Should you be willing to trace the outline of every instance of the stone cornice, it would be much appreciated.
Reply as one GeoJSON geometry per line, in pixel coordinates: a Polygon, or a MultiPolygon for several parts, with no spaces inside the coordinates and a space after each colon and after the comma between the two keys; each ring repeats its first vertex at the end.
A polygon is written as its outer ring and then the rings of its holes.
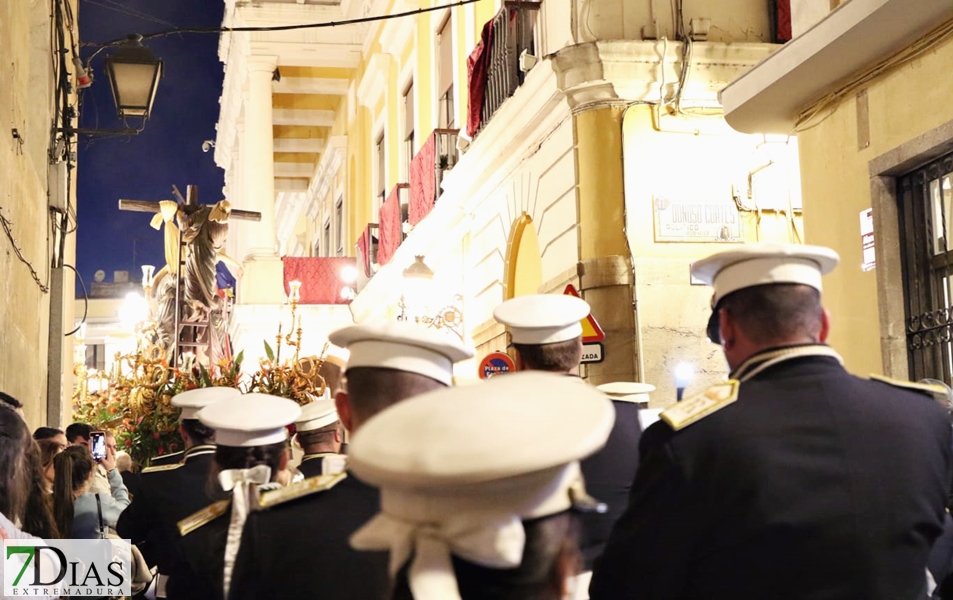
{"type": "MultiPolygon", "coordinates": [[[[400,56],[404,48],[415,31],[416,19],[412,18],[401,18],[399,19],[392,19],[384,22],[379,38],[382,51],[396,56],[400,56]]],[[[394,5],[389,12],[394,13],[405,12],[412,9],[405,0],[396,0],[394,5]]]]}
{"type": "MultiPolygon", "coordinates": [[[[598,41],[564,47],[553,56],[553,67],[557,75],[559,89],[566,95],[573,110],[582,110],[610,104],[626,104],[634,102],[658,102],[663,78],[668,96],[676,89],[682,66],[683,43],[671,41],[598,41]]],[[[682,106],[720,107],[717,97],[719,91],[732,81],[750,69],[777,49],[777,45],[745,43],[728,44],[695,42],[691,47],[691,62],[686,86],[682,93],[682,106]]]]}
{"type": "Polygon", "coordinates": [[[357,97],[360,104],[372,110],[386,90],[388,83],[390,70],[393,59],[393,55],[382,53],[377,53],[371,56],[357,90],[357,97]]]}

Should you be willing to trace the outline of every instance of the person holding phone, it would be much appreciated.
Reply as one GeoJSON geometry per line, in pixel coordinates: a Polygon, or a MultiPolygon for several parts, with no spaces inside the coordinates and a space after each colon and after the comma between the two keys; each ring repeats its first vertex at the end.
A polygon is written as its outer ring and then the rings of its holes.
{"type": "MultiPolygon", "coordinates": [[[[90,425],[86,423],[73,423],[66,428],[65,435],[70,445],[85,446],[92,454],[96,443],[101,449],[104,442],[109,445],[108,437],[113,435],[109,432],[97,431],[90,425]]],[[[108,495],[112,493],[107,471],[101,464],[102,458],[94,461],[93,477],[88,492],[108,495]]],[[[103,452],[98,452],[99,456],[104,457],[103,452]]],[[[114,437],[112,438],[113,447],[115,445],[114,437]]]]}
{"type": "Polygon", "coordinates": [[[103,457],[97,464],[89,450],[84,446],[71,446],[56,456],[54,463],[53,509],[58,528],[65,537],[76,539],[95,539],[104,537],[107,529],[114,527],[121,513],[130,503],[128,492],[115,465],[115,453],[105,443],[105,435],[98,449],[94,433],[90,440],[98,455],[103,457]],[[91,491],[96,466],[102,466],[107,473],[110,490],[109,495],[91,491]]]}

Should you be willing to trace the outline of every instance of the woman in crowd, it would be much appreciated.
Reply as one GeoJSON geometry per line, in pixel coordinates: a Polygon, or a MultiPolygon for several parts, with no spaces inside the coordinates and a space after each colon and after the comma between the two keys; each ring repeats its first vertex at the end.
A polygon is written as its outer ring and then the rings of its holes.
{"type": "MultiPolygon", "coordinates": [[[[29,430],[21,417],[11,408],[0,406],[0,539],[32,539],[36,537],[22,531],[14,523],[23,519],[30,485],[30,473],[28,452],[32,442],[29,430]]],[[[4,580],[4,566],[5,561],[0,561],[0,581],[4,580]]],[[[59,570],[59,565],[51,565],[54,573],[59,570]]]]}
{"type": "Polygon", "coordinates": [[[28,473],[30,480],[28,495],[22,526],[23,530],[33,535],[46,539],[56,539],[61,537],[53,517],[52,504],[51,485],[47,478],[47,470],[52,477],[52,460],[59,448],[57,444],[47,441],[40,443],[53,446],[52,455],[46,456],[50,448],[45,449],[35,442],[30,444],[27,451],[28,473]],[[48,465],[43,462],[49,460],[48,465]]]}
{"type": "Polygon", "coordinates": [[[54,461],[55,475],[53,493],[54,514],[57,526],[63,535],[75,539],[94,539],[104,537],[106,528],[113,527],[122,512],[130,503],[128,492],[114,464],[115,456],[111,450],[107,450],[107,457],[101,462],[107,471],[111,495],[89,493],[95,464],[89,451],[85,446],[70,446],[57,455],[54,461]]]}
{"type": "Polygon", "coordinates": [[[54,460],[57,454],[67,446],[61,446],[57,441],[49,439],[35,441],[39,451],[40,466],[42,470],[43,480],[43,488],[48,494],[52,494],[55,473],[54,468],[54,460]]]}

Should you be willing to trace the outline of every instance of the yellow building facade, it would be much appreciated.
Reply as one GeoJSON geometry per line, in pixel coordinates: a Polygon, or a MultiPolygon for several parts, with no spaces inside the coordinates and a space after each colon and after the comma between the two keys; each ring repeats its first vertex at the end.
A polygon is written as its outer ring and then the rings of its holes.
{"type": "MultiPolygon", "coordinates": [[[[280,34],[268,32],[224,36],[221,57],[227,69],[215,158],[224,169],[231,203],[266,213],[262,224],[242,224],[230,238],[229,255],[257,260],[250,250],[273,222],[275,256],[357,256],[360,271],[350,312],[357,323],[410,315],[432,319],[454,306],[463,315],[459,333],[478,347],[480,355],[460,374],[474,376],[479,357],[508,347],[503,327],[492,319],[492,310],[506,298],[528,293],[561,293],[572,284],[590,304],[605,334],[602,362],[581,368],[590,381],[646,380],[659,386],[658,405],[674,401],[674,367],[684,361],[695,366],[698,387],[726,375],[719,349],[704,339],[710,290],[691,283],[688,266],[695,260],[733,244],[756,240],[802,241],[797,142],[784,136],[742,135],[728,128],[716,93],[776,50],[771,19],[762,1],[685,2],[681,13],[615,0],[508,2],[486,0],[445,8],[434,2],[344,1],[335,6],[226,3],[226,24],[252,26],[341,20],[435,8],[418,14],[359,25],[280,34]],[[468,63],[490,24],[494,22],[485,92],[476,95],[468,63]],[[414,218],[420,155],[429,151],[435,198],[422,218],[414,218]],[[404,272],[420,255],[435,275],[424,299],[409,300],[404,272]],[[271,171],[273,204],[259,194],[261,173],[271,171]],[[471,101],[482,102],[481,124],[467,132],[471,101]],[[264,117],[254,99],[265,83],[272,99],[264,117]],[[263,120],[269,123],[271,154],[248,131],[264,132],[263,120]]],[[[280,303],[283,298],[262,299],[246,268],[246,283],[239,286],[238,304],[280,303]]]]}
{"type": "MultiPolygon", "coordinates": [[[[67,169],[64,155],[56,153],[53,129],[57,127],[53,63],[56,57],[49,41],[53,38],[50,3],[6,2],[0,6],[0,51],[7,60],[5,85],[0,93],[0,112],[6,125],[0,138],[0,180],[4,192],[0,199],[0,218],[4,223],[0,237],[0,283],[4,307],[0,312],[0,345],[4,349],[0,366],[0,389],[23,402],[26,420],[31,426],[60,425],[68,415],[71,390],[72,338],[63,337],[71,329],[74,285],[72,272],[61,265],[75,265],[75,236],[67,233],[75,222],[75,213],[66,221],[62,215],[75,209],[75,193],[67,187],[67,169]]],[[[67,2],[56,2],[58,9],[65,12],[67,2]]]]}
{"type": "Polygon", "coordinates": [[[916,1],[910,2],[853,0],[830,12],[826,2],[803,2],[800,34],[788,46],[727,89],[723,95],[728,121],[739,130],[798,134],[806,242],[833,247],[842,257],[841,267],[825,279],[824,299],[833,316],[832,345],[842,353],[849,369],[859,374],[882,373],[904,379],[932,378],[951,382],[948,312],[950,303],[946,233],[950,211],[953,138],[953,106],[948,102],[953,86],[946,74],[953,59],[953,7],[947,2],[916,1]]]}

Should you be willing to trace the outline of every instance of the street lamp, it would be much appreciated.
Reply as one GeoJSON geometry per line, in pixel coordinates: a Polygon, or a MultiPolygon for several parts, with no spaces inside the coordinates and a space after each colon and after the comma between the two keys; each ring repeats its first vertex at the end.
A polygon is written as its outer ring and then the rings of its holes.
{"type": "Polygon", "coordinates": [[[685,390],[690,383],[694,375],[694,369],[689,363],[681,363],[675,367],[675,377],[677,392],[677,401],[681,401],[685,390]]]}
{"type": "Polygon", "coordinates": [[[105,59],[105,66],[120,121],[132,116],[146,120],[150,116],[163,66],[162,60],[157,58],[141,43],[142,37],[138,35],[130,35],[118,50],[105,59]]]}
{"type": "Polygon", "coordinates": [[[78,134],[93,135],[134,135],[140,132],[146,120],[151,116],[155,97],[163,69],[163,61],[155,57],[149,49],[142,44],[142,36],[133,34],[117,45],[110,44],[102,47],[91,56],[85,68],[81,64],[77,65],[77,73],[80,80],[80,87],[88,87],[93,80],[88,67],[93,58],[100,52],[109,48],[117,49],[105,59],[105,70],[112,92],[119,120],[123,122],[124,129],[108,130],[73,128],[68,124],[58,130],[68,135],[78,134]],[[142,119],[138,128],[128,127],[127,118],[142,119]]]}
{"type": "Polygon", "coordinates": [[[434,277],[434,273],[424,262],[424,255],[415,255],[415,262],[403,270],[403,291],[400,303],[401,313],[397,320],[405,321],[409,319],[406,308],[418,309],[427,298],[430,284],[434,277]]]}

